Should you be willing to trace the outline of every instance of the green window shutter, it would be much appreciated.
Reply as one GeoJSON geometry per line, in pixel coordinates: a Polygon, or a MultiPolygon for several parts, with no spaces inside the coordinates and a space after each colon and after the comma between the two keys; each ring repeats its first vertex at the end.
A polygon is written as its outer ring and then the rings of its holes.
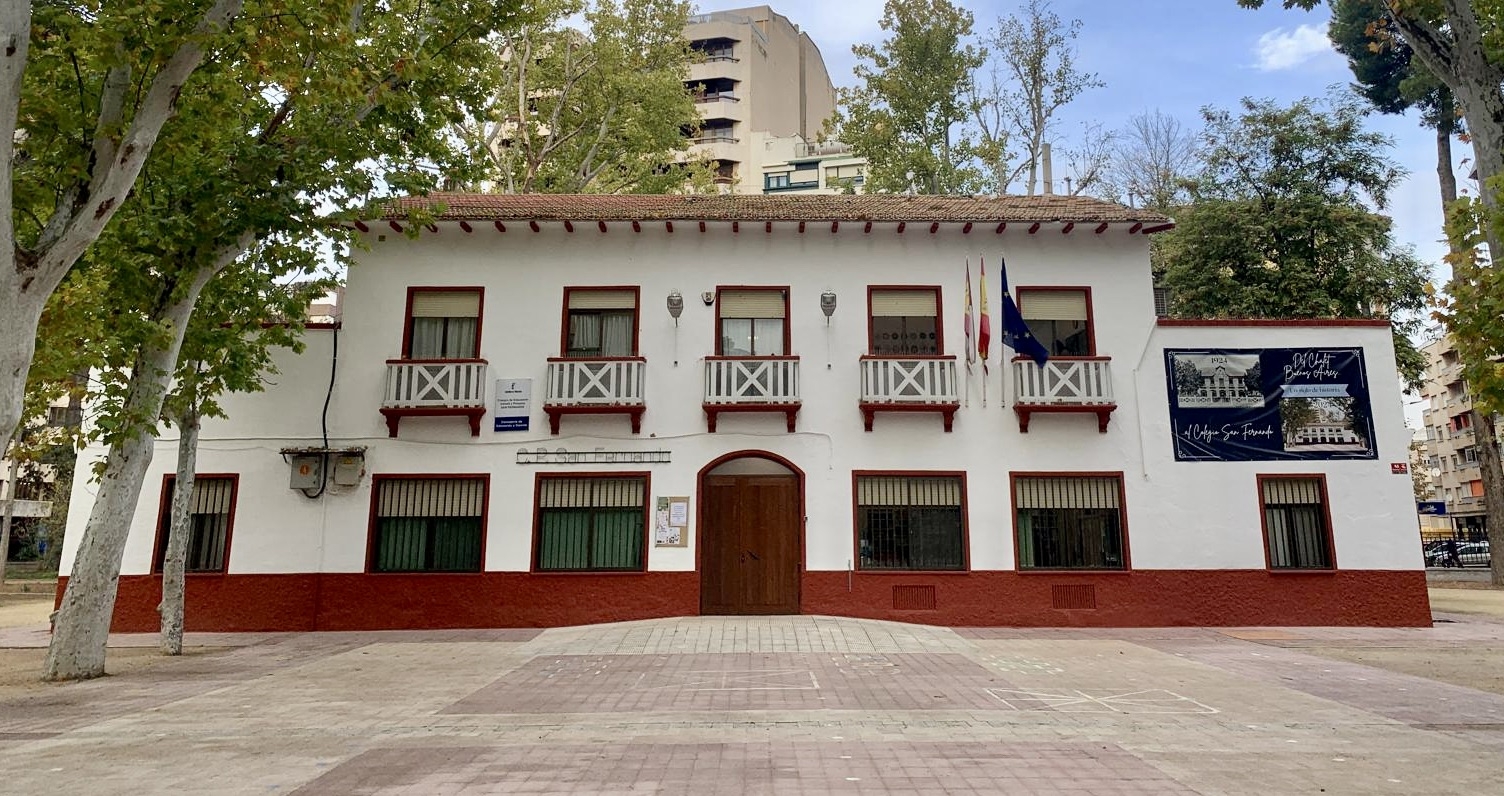
{"type": "Polygon", "coordinates": [[[595,512],[595,535],[592,552],[592,567],[602,569],[638,569],[641,565],[641,545],[643,537],[643,513],[635,509],[616,510],[602,509],[595,512]]]}
{"type": "Polygon", "coordinates": [[[378,523],[377,571],[386,572],[416,571],[424,569],[427,551],[427,521],[422,518],[382,518],[378,523]]]}
{"type": "Polygon", "coordinates": [[[548,509],[541,512],[538,568],[546,570],[576,570],[589,568],[591,509],[548,509]]]}
{"type": "Polygon", "coordinates": [[[434,520],[433,564],[431,569],[439,571],[472,571],[480,569],[481,537],[479,518],[443,518],[434,520]]]}

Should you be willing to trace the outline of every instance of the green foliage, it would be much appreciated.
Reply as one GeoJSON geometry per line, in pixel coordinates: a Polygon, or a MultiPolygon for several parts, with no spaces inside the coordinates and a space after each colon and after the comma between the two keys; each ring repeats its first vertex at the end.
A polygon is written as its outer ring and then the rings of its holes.
{"type": "MultiPolygon", "coordinates": [[[[1504,316],[1504,293],[1498,289],[1499,271],[1484,259],[1485,230],[1491,224],[1504,229],[1504,211],[1488,208],[1481,202],[1469,197],[1454,203],[1447,217],[1447,233],[1454,244],[1448,259],[1454,273],[1444,294],[1436,297],[1436,319],[1444,321],[1463,366],[1462,373],[1478,410],[1486,416],[1504,412],[1504,336],[1499,327],[1504,316]]],[[[1504,176],[1491,179],[1484,187],[1497,192],[1504,188],[1504,176]]]]}
{"type": "Polygon", "coordinates": [[[975,194],[982,186],[982,175],[973,162],[974,144],[963,128],[973,111],[967,100],[975,71],[984,61],[984,52],[968,42],[973,32],[973,14],[946,0],[888,0],[880,25],[890,36],[879,45],[855,45],[857,87],[839,89],[838,110],[827,126],[835,137],[851,145],[856,153],[868,159],[866,190],[904,192],[910,188],[909,172],[913,172],[913,187],[922,194],[975,194]]]}
{"type": "Polygon", "coordinates": [[[1383,208],[1400,171],[1387,157],[1388,139],[1362,129],[1363,112],[1352,100],[1338,100],[1323,105],[1306,100],[1284,108],[1265,101],[1244,100],[1239,114],[1209,108],[1204,111],[1204,167],[1193,187],[1193,202],[1176,210],[1177,228],[1162,237],[1157,251],[1165,285],[1171,289],[1174,314],[1195,317],[1347,318],[1390,317],[1402,375],[1415,383],[1425,363],[1407,336],[1418,327],[1425,297],[1427,267],[1408,249],[1394,245],[1390,220],[1369,208],[1383,208]]]}
{"type": "Polygon", "coordinates": [[[692,91],[685,84],[697,55],[682,34],[692,9],[686,0],[548,0],[531,4],[533,18],[492,38],[482,78],[485,94],[452,129],[469,157],[482,168],[470,187],[492,187],[508,193],[661,193],[682,190],[687,179],[697,178],[708,185],[708,167],[684,155],[689,144],[683,132],[698,128],[700,119],[692,91]]]}

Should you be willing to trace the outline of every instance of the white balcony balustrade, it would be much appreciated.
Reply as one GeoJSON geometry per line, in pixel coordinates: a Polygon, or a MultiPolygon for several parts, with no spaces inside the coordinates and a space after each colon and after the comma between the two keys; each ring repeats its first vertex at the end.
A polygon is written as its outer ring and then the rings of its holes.
{"type": "Polygon", "coordinates": [[[792,434],[800,402],[799,357],[709,357],[705,359],[704,401],[708,430],[714,433],[718,414],[722,412],[780,412],[785,413],[788,431],[792,434]]]}
{"type": "Polygon", "coordinates": [[[396,437],[400,418],[407,416],[432,416],[459,415],[469,418],[473,437],[479,435],[479,423],[484,414],[488,363],[481,359],[450,359],[446,360],[388,360],[381,412],[386,418],[389,436],[396,437]]]}
{"type": "Polygon", "coordinates": [[[1038,412],[1087,412],[1096,414],[1100,431],[1105,432],[1116,404],[1113,395],[1110,357],[1053,358],[1041,366],[1030,360],[1017,360],[1012,363],[1012,393],[1015,412],[1019,418],[1021,431],[1027,433],[1030,416],[1038,412]]]}
{"type": "Polygon", "coordinates": [[[945,431],[951,431],[955,412],[959,407],[959,391],[955,356],[933,356],[929,357],[863,357],[860,361],[860,396],[859,405],[863,415],[865,429],[871,432],[875,413],[881,411],[929,411],[942,413],[945,431]]]}
{"type": "Polygon", "coordinates": [[[646,360],[640,357],[591,359],[549,358],[548,363],[544,409],[549,416],[551,432],[557,436],[562,416],[568,414],[628,414],[631,419],[633,434],[640,433],[641,419],[645,406],[644,394],[646,374],[646,360]]]}

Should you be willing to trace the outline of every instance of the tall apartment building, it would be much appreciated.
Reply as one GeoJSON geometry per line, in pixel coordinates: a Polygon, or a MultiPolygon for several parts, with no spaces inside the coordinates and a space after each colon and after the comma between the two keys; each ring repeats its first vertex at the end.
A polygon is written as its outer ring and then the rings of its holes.
{"type": "Polygon", "coordinates": [[[762,193],[764,153],[754,150],[753,132],[779,137],[799,136],[812,142],[835,109],[835,91],[817,45],[791,21],[765,5],[693,16],[684,33],[705,60],[691,66],[689,84],[695,92],[704,121],[694,149],[715,161],[718,181],[737,193],[762,193]]]}
{"type": "Polygon", "coordinates": [[[1480,538],[1484,536],[1486,519],[1483,498],[1483,485],[1477,446],[1480,441],[1470,421],[1471,397],[1461,375],[1462,364],[1450,338],[1444,337],[1423,348],[1428,360],[1425,383],[1422,388],[1426,467],[1431,479],[1435,499],[1444,501],[1450,526],[1468,536],[1480,538]]]}

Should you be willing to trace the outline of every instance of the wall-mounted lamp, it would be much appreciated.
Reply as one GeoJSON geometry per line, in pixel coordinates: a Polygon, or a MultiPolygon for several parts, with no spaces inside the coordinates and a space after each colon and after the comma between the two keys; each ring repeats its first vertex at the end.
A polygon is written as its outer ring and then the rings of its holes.
{"type": "Polygon", "coordinates": [[[682,294],[676,289],[671,291],[668,295],[666,303],[668,312],[674,320],[676,327],[684,307],[684,302],[682,294]]]}
{"type": "Polygon", "coordinates": [[[716,295],[714,291],[704,291],[701,295],[702,302],[707,306],[711,306],[715,303],[716,295]]]}
{"type": "Polygon", "coordinates": [[[821,310],[826,317],[828,326],[837,305],[837,296],[833,291],[827,290],[820,295],[820,306],[821,310]]]}

